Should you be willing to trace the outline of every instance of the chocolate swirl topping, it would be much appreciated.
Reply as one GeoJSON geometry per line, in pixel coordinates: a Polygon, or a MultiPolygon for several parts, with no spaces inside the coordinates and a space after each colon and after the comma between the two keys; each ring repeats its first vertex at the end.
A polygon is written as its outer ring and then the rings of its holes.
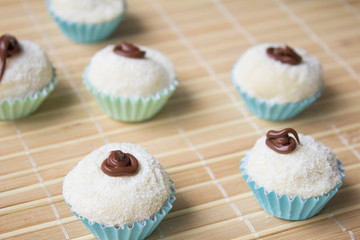
{"type": "Polygon", "coordinates": [[[290,153],[294,151],[297,145],[296,141],[297,141],[299,145],[300,143],[297,132],[293,129],[291,128],[287,128],[280,131],[278,131],[270,130],[266,135],[266,145],[273,150],[281,154],[286,154],[290,153]],[[296,139],[296,140],[288,135],[291,132],[296,139]]]}
{"type": "Polygon", "coordinates": [[[17,40],[14,36],[7,34],[5,34],[0,37],[0,82],[1,82],[3,74],[4,74],[6,66],[6,59],[20,52],[20,46],[17,40]]]}
{"type": "Polygon", "coordinates": [[[115,53],[125,57],[132,58],[137,58],[139,59],[144,58],[145,54],[145,51],[140,50],[138,47],[132,44],[121,41],[120,42],[116,44],[114,50],[113,50],[115,53]]]}
{"type": "Polygon", "coordinates": [[[122,152],[121,150],[114,150],[116,151],[111,151],[110,155],[103,162],[101,166],[102,171],[106,174],[110,176],[129,176],[134,175],[137,173],[139,164],[138,163],[137,159],[131,154],[122,152]]]}
{"type": "Polygon", "coordinates": [[[284,48],[280,47],[276,48],[272,47],[267,48],[266,52],[269,57],[281,62],[284,63],[292,65],[297,65],[301,63],[302,59],[292,48],[286,45],[284,48]]]}

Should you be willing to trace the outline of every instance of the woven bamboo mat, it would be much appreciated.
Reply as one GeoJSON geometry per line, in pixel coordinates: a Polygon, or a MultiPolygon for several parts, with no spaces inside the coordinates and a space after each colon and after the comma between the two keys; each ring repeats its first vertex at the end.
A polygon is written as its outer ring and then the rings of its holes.
{"type": "Polygon", "coordinates": [[[10,33],[21,39],[28,39],[38,43],[46,50],[59,74],[59,83],[55,90],[34,115],[21,120],[0,123],[0,239],[95,239],[72,214],[62,198],[62,179],[83,156],[107,142],[131,142],[146,147],[167,169],[177,188],[176,201],[172,211],[148,239],[360,239],[360,12],[360,2],[343,0],[335,1],[290,1],[186,0],[128,0],[128,15],[111,39],[97,44],[85,45],[74,43],[64,37],[47,12],[44,0],[0,0],[0,33],[10,33]],[[304,221],[291,222],[277,219],[265,213],[260,207],[241,176],[239,169],[240,160],[259,137],[271,129],[280,129],[292,126],[302,133],[312,135],[333,149],[346,168],[344,184],[340,191],[318,216],[304,221]],[[179,76],[180,85],[161,113],[149,121],[135,124],[117,122],[104,115],[82,84],[81,74],[93,54],[108,44],[116,42],[121,39],[155,48],[163,52],[173,61],[179,76]],[[261,42],[279,42],[306,49],[321,60],[325,74],[325,90],[321,98],[303,113],[293,120],[284,122],[270,122],[262,120],[249,113],[230,81],[230,69],[239,56],[252,45],[261,42]]]}

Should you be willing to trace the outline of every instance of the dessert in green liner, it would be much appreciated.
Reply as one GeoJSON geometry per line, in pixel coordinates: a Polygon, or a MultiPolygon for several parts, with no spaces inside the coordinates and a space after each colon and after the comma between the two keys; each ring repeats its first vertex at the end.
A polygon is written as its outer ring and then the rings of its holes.
{"type": "Polygon", "coordinates": [[[265,211],[276,217],[288,220],[302,220],[313,217],[321,211],[326,204],[338,191],[342,184],[344,169],[334,153],[322,143],[309,136],[299,134],[293,129],[287,128],[281,131],[269,131],[266,136],[259,139],[249,153],[243,158],[241,167],[242,175],[246,182],[249,186],[260,205],[265,211]],[[295,137],[289,137],[290,133],[295,137]]]}
{"type": "Polygon", "coordinates": [[[0,120],[12,120],[22,118],[29,115],[35,111],[54,88],[57,82],[57,77],[56,72],[43,49],[35,43],[27,40],[22,40],[18,41],[13,35],[5,34],[0,37],[0,120]]]}
{"type": "Polygon", "coordinates": [[[88,67],[85,69],[83,77],[84,79],[83,83],[93,96],[103,111],[109,116],[117,120],[128,122],[137,122],[146,120],[154,116],[160,111],[174,91],[178,84],[176,74],[173,65],[163,54],[156,50],[147,47],[137,46],[124,42],[120,42],[115,45],[110,45],[101,50],[94,55],[88,67]]]}

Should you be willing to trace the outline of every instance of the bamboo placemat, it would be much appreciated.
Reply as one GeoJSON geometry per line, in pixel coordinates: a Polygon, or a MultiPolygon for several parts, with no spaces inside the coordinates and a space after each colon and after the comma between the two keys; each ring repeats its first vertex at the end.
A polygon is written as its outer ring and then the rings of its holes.
{"type": "Polygon", "coordinates": [[[61,195],[63,178],[83,156],[107,142],[131,142],[146,147],[167,169],[175,183],[177,199],[172,210],[149,239],[360,239],[360,21],[360,1],[292,1],[184,0],[128,0],[128,14],[111,39],[97,44],[83,45],[72,42],[63,35],[47,12],[44,0],[0,0],[0,33],[10,33],[21,39],[28,39],[38,43],[46,50],[59,75],[59,82],[55,90],[35,114],[22,120],[0,122],[0,239],[95,239],[72,214],[61,195]],[[272,129],[280,129],[292,126],[302,133],[312,135],[333,149],[346,169],[344,183],[339,192],[318,216],[308,220],[295,222],[280,220],[265,213],[260,207],[241,176],[239,168],[240,160],[260,136],[272,129]],[[116,43],[119,39],[155,48],[167,55],[175,65],[181,84],[163,110],[154,118],[148,121],[134,124],[117,122],[104,115],[82,84],[81,75],[94,53],[108,44],[116,43]],[[248,111],[230,81],[230,71],[234,62],[250,46],[262,42],[279,42],[303,48],[322,61],[325,74],[325,89],[321,98],[304,112],[293,120],[282,122],[270,122],[259,119],[248,111]]]}

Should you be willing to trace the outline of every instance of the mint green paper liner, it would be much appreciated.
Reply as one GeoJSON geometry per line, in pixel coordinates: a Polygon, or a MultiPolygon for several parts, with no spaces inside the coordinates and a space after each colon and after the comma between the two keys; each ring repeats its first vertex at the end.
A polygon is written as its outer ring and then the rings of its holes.
{"type": "Polygon", "coordinates": [[[118,227],[106,227],[96,222],[92,222],[88,219],[80,216],[75,212],[71,208],[71,210],[96,238],[100,240],[140,240],[144,239],[150,235],[156,228],[162,220],[168,213],[171,209],[173,203],[176,199],[175,195],[176,189],[171,187],[172,192],[169,200],[163,206],[152,218],[147,219],[142,222],[135,222],[131,225],[125,225],[118,227]]]}
{"type": "Polygon", "coordinates": [[[57,83],[57,78],[56,69],[53,68],[53,78],[49,84],[41,90],[32,95],[27,95],[24,99],[16,98],[11,100],[9,99],[4,99],[0,101],[0,120],[13,120],[22,118],[34,113],[48,95],[52,92],[54,88],[57,83]]]}
{"type": "Polygon", "coordinates": [[[174,79],[169,87],[157,93],[146,98],[142,98],[142,97],[135,99],[128,98],[126,99],[119,97],[113,98],[112,96],[104,94],[98,91],[91,85],[87,79],[87,68],[86,68],[83,75],[83,82],[86,87],[92,95],[98,104],[105,114],[112,118],[116,120],[127,122],[138,122],[143,121],[149,119],[157,114],[162,108],[168,100],[177,87],[178,83],[177,79],[174,79]]]}
{"type": "MultiPolygon", "coordinates": [[[[287,220],[302,220],[310,218],[314,216],[320,212],[323,208],[338,191],[338,189],[342,186],[342,182],[338,184],[335,188],[331,190],[326,194],[320,196],[303,199],[301,197],[297,196],[292,199],[287,195],[283,195],[279,196],[273,191],[267,192],[264,187],[258,186],[255,181],[251,180],[250,176],[247,173],[246,166],[248,158],[248,152],[242,160],[242,164],[240,167],[244,179],[252,191],[255,197],[263,209],[270,214],[276,217],[287,220]]],[[[338,161],[339,170],[341,175],[341,180],[345,177],[344,173],[343,173],[345,169],[341,166],[342,162],[338,161]]]]}
{"type": "Polygon", "coordinates": [[[101,41],[107,38],[112,34],[123,19],[126,11],[126,3],[127,2],[123,1],[124,6],[124,10],[119,16],[114,19],[110,21],[97,24],[91,24],[71,22],[64,19],[60,17],[50,8],[51,0],[46,0],[48,12],[58,25],[62,32],[70,39],[76,42],[83,43],[93,43],[101,41]]]}
{"type": "Polygon", "coordinates": [[[265,100],[257,98],[258,97],[251,96],[246,92],[242,90],[240,86],[236,82],[232,72],[232,81],[236,89],[241,96],[246,106],[252,113],[261,118],[266,120],[275,121],[281,121],[288,120],[293,118],[300,113],[317,99],[320,97],[323,90],[323,86],[312,96],[301,101],[295,103],[277,104],[270,104],[265,100]]]}

